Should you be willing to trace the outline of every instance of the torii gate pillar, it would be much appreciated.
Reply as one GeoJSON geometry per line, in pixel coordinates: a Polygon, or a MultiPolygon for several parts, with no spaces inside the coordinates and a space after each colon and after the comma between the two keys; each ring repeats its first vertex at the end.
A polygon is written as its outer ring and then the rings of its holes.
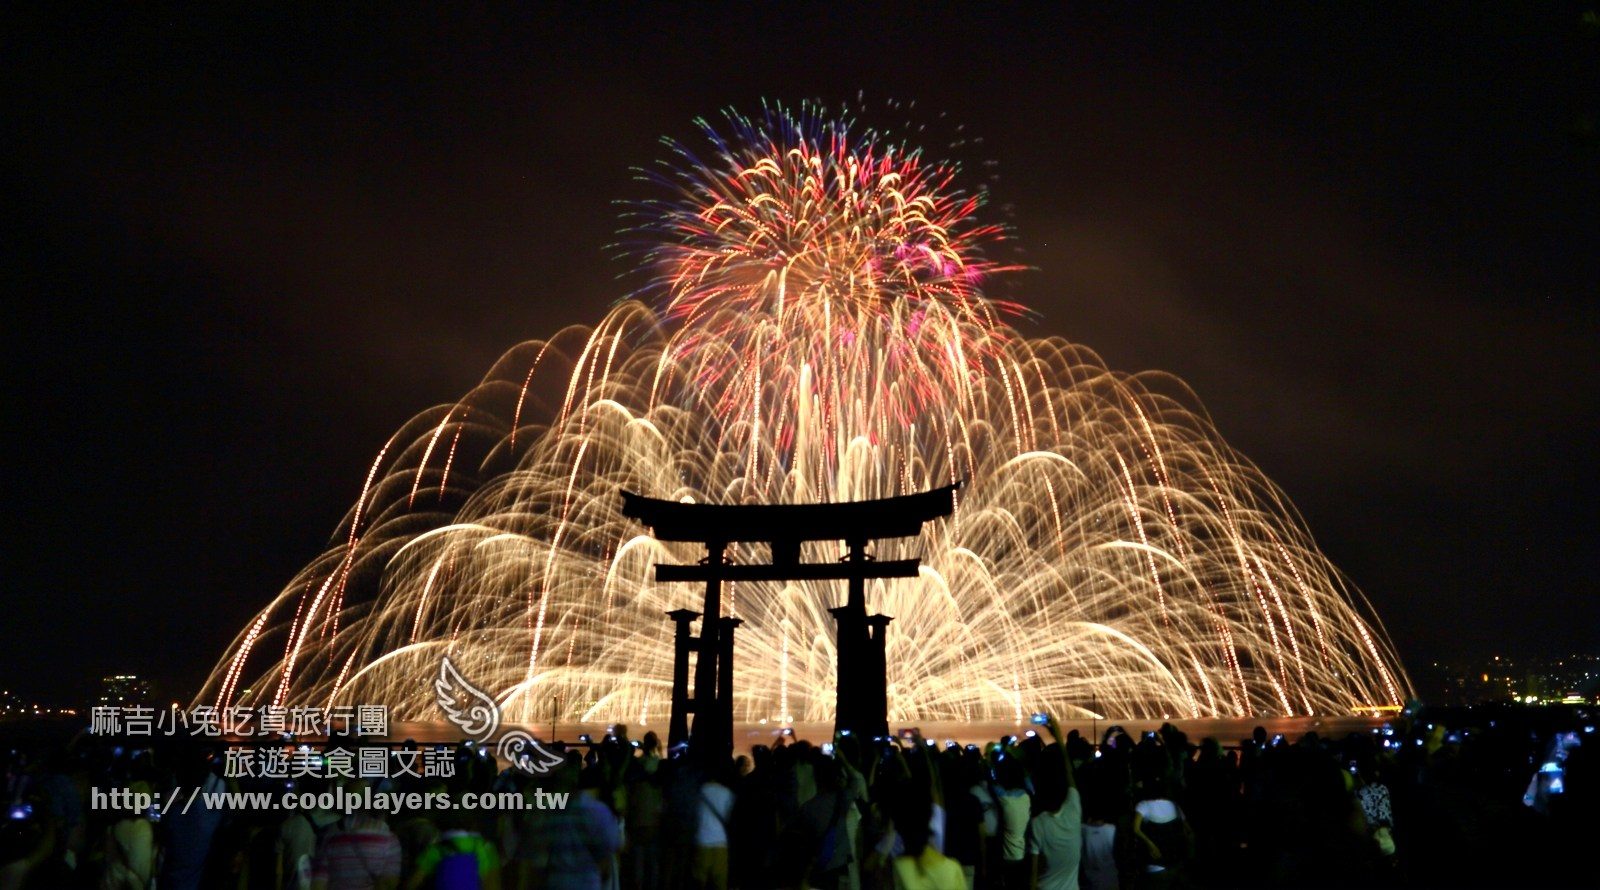
{"type": "Polygon", "coordinates": [[[740,620],[720,614],[723,581],[847,581],[846,603],[828,611],[835,617],[837,662],[836,727],[862,736],[887,733],[886,634],[891,617],[866,614],[865,585],[870,578],[915,577],[919,567],[918,559],[875,561],[865,551],[870,540],[918,535],[923,523],[952,513],[957,484],[916,494],[861,502],[789,505],[712,505],[660,500],[623,492],[623,515],[650,525],[658,540],[700,542],[706,547],[706,556],[696,565],[657,564],[655,577],[662,582],[705,582],[704,615],[685,608],[668,613],[676,624],[670,746],[688,740],[692,753],[704,758],[725,758],[731,753],[734,716],[733,637],[740,620]],[[847,555],[839,562],[807,563],[798,561],[803,541],[842,541],[848,545],[847,555]],[[771,560],[768,564],[732,564],[726,555],[730,544],[762,541],[770,546],[771,560]],[[695,655],[693,696],[688,690],[689,655],[695,655]],[[701,634],[693,636],[688,625],[701,617],[701,634]]]}

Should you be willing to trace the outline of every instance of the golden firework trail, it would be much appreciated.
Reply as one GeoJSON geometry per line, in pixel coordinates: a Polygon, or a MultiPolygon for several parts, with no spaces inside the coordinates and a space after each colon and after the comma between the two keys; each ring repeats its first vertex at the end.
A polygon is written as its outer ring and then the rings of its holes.
{"type": "MultiPolygon", "coordinates": [[[[650,291],[616,306],[597,324],[514,347],[461,401],[419,413],[382,447],[334,540],[235,639],[198,698],[217,705],[387,704],[398,720],[436,717],[428,681],[444,654],[503,704],[507,720],[583,722],[665,720],[673,665],[669,609],[699,606],[699,589],[655,582],[652,564],[698,560],[693,545],[663,545],[621,514],[620,488],[664,498],[735,504],[836,502],[903,495],[966,479],[953,516],[909,540],[876,544],[878,559],[922,557],[920,576],[869,587],[869,608],[895,617],[887,643],[890,720],[1009,720],[1039,702],[1062,715],[1169,716],[1347,715],[1403,702],[1410,687],[1389,640],[1361,594],[1320,552],[1285,494],[1222,440],[1192,393],[1171,375],[1114,373],[1088,348],[1057,338],[1029,339],[1009,323],[1021,307],[985,297],[983,283],[1010,270],[986,258],[1006,233],[977,219],[983,195],[960,190],[956,168],[804,108],[729,119],[727,139],[708,126],[709,161],[682,147],[653,178],[672,195],[639,209],[637,264],[653,272],[650,291]]],[[[726,603],[744,623],[737,636],[736,719],[784,722],[832,719],[836,664],[830,608],[844,599],[841,582],[730,584],[726,603]]],[[[806,560],[837,559],[843,544],[806,544],[806,560]]],[[[762,561],[767,554],[733,547],[733,561],[762,561]]]]}

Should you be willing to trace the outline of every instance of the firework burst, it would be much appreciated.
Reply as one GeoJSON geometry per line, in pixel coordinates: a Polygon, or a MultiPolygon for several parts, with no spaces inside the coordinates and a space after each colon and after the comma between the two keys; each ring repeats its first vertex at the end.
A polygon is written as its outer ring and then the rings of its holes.
{"type": "MultiPolygon", "coordinates": [[[[968,480],[954,516],[911,541],[879,543],[878,558],[923,557],[920,577],[869,587],[870,607],[896,617],[888,643],[890,719],[1008,720],[1033,701],[1070,715],[1094,699],[1101,711],[1125,717],[1347,714],[1403,701],[1409,686],[1390,644],[1359,592],[1322,556],[1283,493],[1222,440],[1185,386],[1164,374],[1114,374],[1089,349],[1058,339],[1026,339],[1008,322],[1021,308],[985,297],[984,282],[1010,269],[988,258],[1006,232],[978,221],[983,196],[958,189],[959,170],[841,122],[774,110],[755,120],[731,116],[727,139],[706,128],[714,154],[704,163],[683,147],[656,178],[673,196],[646,206],[650,244],[633,256],[654,275],[647,300],[620,303],[598,325],[515,347],[462,401],[419,414],[383,447],[334,541],[238,637],[199,696],[204,702],[302,704],[384,702],[409,719],[432,715],[425,682],[443,653],[497,696],[513,721],[547,717],[557,701],[563,720],[648,722],[668,708],[672,650],[666,609],[697,606],[699,591],[655,583],[650,566],[699,558],[692,548],[659,543],[620,514],[619,490],[717,503],[804,503],[885,497],[968,480]]],[[[739,617],[737,718],[824,721],[832,716],[835,657],[829,608],[843,599],[840,583],[730,584],[728,606],[739,617]]],[[[811,560],[836,559],[838,545],[806,544],[811,560]]],[[[732,549],[736,562],[764,556],[732,549]]]]}

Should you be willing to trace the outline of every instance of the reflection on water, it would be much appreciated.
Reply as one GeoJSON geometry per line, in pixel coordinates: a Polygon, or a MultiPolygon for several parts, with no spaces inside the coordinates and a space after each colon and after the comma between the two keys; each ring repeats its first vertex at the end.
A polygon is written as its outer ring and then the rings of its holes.
{"type": "MultiPolygon", "coordinates": [[[[1292,742],[1312,730],[1325,737],[1365,731],[1381,726],[1383,719],[1357,716],[1329,717],[1264,717],[1256,719],[1190,719],[1169,721],[1196,743],[1209,736],[1228,747],[1247,737],[1260,725],[1270,734],[1282,734],[1292,742]]],[[[942,743],[948,740],[962,744],[991,742],[1007,735],[1021,735],[1030,730],[1043,730],[1028,723],[998,722],[936,722],[890,726],[893,732],[916,727],[924,737],[942,743]]],[[[446,722],[407,722],[391,724],[388,741],[411,739],[421,742],[460,742],[460,730],[446,722]]],[[[1112,726],[1120,726],[1133,735],[1159,728],[1161,720],[1129,720],[1113,721],[1063,720],[1063,728],[1097,738],[1112,726]]],[[[735,726],[735,746],[738,751],[773,742],[784,730],[779,725],[739,724],[735,726]]],[[[561,740],[574,743],[584,734],[600,739],[609,729],[609,724],[567,724],[556,725],[554,735],[561,740]]],[[[818,743],[832,739],[832,723],[797,723],[792,726],[793,738],[818,743]]],[[[551,725],[507,724],[501,730],[521,729],[542,740],[552,738],[551,725]]],[[[666,724],[628,725],[629,737],[638,738],[650,730],[665,735],[666,724]]]]}

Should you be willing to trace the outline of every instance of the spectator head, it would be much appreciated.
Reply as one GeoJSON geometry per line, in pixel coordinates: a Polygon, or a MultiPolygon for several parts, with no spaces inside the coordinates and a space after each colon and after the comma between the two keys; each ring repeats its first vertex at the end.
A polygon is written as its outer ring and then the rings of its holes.
{"type": "Polygon", "coordinates": [[[554,793],[571,792],[577,788],[579,775],[581,770],[580,762],[569,752],[567,757],[546,776],[544,786],[547,790],[554,793]]]}
{"type": "MultiPolygon", "coordinates": [[[[374,806],[359,807],[349,810],[348,821],[352,823],[363,822],[387,822],[388,810],[376,806],[376,796],[371,797],[374,806]]],[[[366,790],[370,788],[375,793],[377,789],[377,781],[357,778],[344,781],[345,800],[361,799],[367,797],[366,790]]]]}
{"type": "Polygon", "coordinates": [[[903,842],[905,856],[920,856],[929,843],[931,830],[932,804],[926,789],[901,782],[896,784],[889,812],[895,830],[903,842]]]}
{"type": "Polygon", "coordinates": [[[1140,784],[1138,799],[1142,801],[1147,800],[1161,800],[1170,799],[1170,783],[1165,775],[1153,775],[1145,778],[1140,784]]]}
{"type": "Polygon", "coordinates": [[[1075,761],[1089,761],[1093,756],[1093,750],[1088,741],[1074,733],[1068,739],[1067,749],[1069,756],[1075,761]]]}
{"type": "Polygon", "coordinates": [[[1021,761],[1016,755],[1002,753],[996,760],[994,767],[994,773],[995,781],[1003,788],[1010,790],[1022,789],[1026,777],[1021,761]]]}
{"type": "Polygon", "coordinates": [[[1163,733],[1165,743],[1174,756],[1185,755],[1190,749],[1190,743],[1186,733],[1169,724],[1170,732],[1163,733]]]}
{"type": "Polygon", "coordinates": [[[452,803],[452,808],[430,813],[440,831],[470,831],[475,830],[475,818],[472,810],[460,808],[460,801],[457,797],[452,803]]]}
{"type": "Polygon", "coordinates": [[[1037,733],[1030,730],[1030,734],[1026,735],[1020,742],[1018,746],[1030,760],[1036,759],[1043,750],[1045,743],[1038,737],[1037,733]]]}
{"type": "Polygon", "coordinates": [[[1038,762],[1038,767],[1034,772],[1035,803],[1040,811],[1054,813],[1060,810],[1068,795],[1065,764],[1060,756],[1056,755],[1053,744],[1038,762]]]}
{"type": "Polygon", "coordinates": [[[586,791],[593,790],[599,791],[605,788],[605,780],[604,771],[597,765],[584,768],[579,775],[579,791],[586,791]]]}

